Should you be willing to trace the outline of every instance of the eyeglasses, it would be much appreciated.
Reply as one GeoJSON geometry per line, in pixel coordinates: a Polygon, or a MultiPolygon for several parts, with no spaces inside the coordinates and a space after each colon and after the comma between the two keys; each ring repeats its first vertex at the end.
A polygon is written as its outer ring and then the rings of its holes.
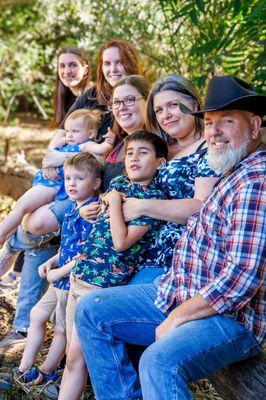
{"type": "Polygon", "coordinates": [[[117,110],[119,109],[121,104],[122,104],[126,107],[130,107],[134,105],[136,101],[142,99],[143,97],[136,98],[135,96],[128,96],[121,100],[116,99],[109,105],[109,109],[112,110],[117,110]]]}

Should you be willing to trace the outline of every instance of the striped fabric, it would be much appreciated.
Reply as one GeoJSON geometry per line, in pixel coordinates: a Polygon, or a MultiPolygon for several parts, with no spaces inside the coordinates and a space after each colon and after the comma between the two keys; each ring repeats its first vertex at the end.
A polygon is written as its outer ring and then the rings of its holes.
{"type": "Polygon", "coordinates": [[[159,285],[158,297],[155,302],[156,306],[164,312],[171,307],[181,303],[199,293],[218,313],[233,316],[247,327],[261,344],[265,338],[266,326],[266,287],[265,283],[266,267],[266,248],[265,244],[266,230],[266,187],[265,183],[266,161],[266,151],[259,151],[252,154],[240,163],[230,175],[219,180],[214,189],[212,194],[202,206],[200,212],[189,219],[187,227],[177,244],[174,253],[172,266],[167,274],[163,276],[159,285]]]}

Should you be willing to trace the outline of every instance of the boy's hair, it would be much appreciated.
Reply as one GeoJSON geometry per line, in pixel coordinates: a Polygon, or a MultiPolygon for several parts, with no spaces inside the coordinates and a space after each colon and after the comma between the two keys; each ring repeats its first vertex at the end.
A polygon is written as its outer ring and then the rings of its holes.
{"type": "Polygon", "coordinates": [[[66,166],[70,166],[80,170],[86,169],[91,172],[95,180],[97,178],[101,178],[101,176],[102,168],[100,163],[91,153],[87,152],[83,152],[74,155],[70,157],[65,161],[64,166],[64,170],[66,166]]]}
{"type": "Polygon", "coordinates": [[[78,109],[69,115],[66,119],[64,124],[64,128],[67,129],[67,122],[75,120],[79,118],[82,118],[84,122],[85,129],[95,129],[96,134],[102,123],[103,119],[103,114],[100,110],[82,109],[78,109]]]}
{"type": "Polygon", "coordinates": [[[166,142],[161,138],[157,135],[146,131],[140,131],[128,136],[124,139],[125,146],[125,150],[127,150],[129,143],[135,141],[144,141],[150,143],[153,147],[155,151],[157,159],[158,158],[163,157],[167,159],[168,151],[168,147],[166,142]]]}

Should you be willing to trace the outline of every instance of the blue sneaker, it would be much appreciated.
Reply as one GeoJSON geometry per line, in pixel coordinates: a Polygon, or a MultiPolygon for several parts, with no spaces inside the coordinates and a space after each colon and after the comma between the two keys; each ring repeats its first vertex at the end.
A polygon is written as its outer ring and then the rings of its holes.
{"type": "Polygon", "coordinates": [[[57,371],[53,371],[51,374],[47,374],[39,370],[39,371],[42,375],[44,379],[45,382],[57,382],[58,378],[58,376],[56,372],[57,371]]]}
{"type": "Polygon", "coordinates": [[[14,377],[17,382],[20,383],[24,384],[26,386],[36,386],[49,382],[56,382],[58,378],[58,376],[54,370],[51,374],[46,374],[41,371],[37,367],[33,366],[27,371],[23,373],[19,371],[18,367],[14,369],[14,377]]]}
{"type": "Polygon", "coordinates": [[[14,375],[14,379],[17,383],[22,384],[26,386],[36,386],[41,384],[44,382],[44,378],[39,369],[33,366],[28,371],[24,372],[20,372],[18,368],[18,367],[13,369],[14,375]]]}

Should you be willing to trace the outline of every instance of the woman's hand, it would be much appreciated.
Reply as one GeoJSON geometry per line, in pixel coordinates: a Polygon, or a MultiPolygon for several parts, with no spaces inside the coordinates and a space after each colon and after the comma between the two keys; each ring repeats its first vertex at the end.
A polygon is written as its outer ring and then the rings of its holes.
{"type": "Polygon", "coordinates": [[[103,134],[103,138],[105,139],[105,142],[111,145],[115,145],[114,144],[116,140],[116,136],[114,132],[110,129],[110,128],[109,126],[107,132],[104,136],[103,134]]]}
{"type": "Polygon", "coordinates": [[[53,147],[61,147],[67,144],[68,143],[66,137],[63,137],[57,141],[57,145],[53,147]]]}
{"type": "Polygon", "coordinates": [[[57,170],[59,169],[56,167],[51,167],[47,168],[43,168],[42,170],[44,178],[49,180],[56,181],[60,179],[60,175],[59,177],[57,170]]]}
{"type": "Polygon", "coordinates": [[[141,205],[141,199],[132,198],[128,198],[124,197],[123,200],[123,210],[124,218],[126,222],[134,220],[141,217],[142,216],[141,205]]]}
{"type": "Polygon", "coordinates": [[[67,153],[65,153],[54,150],[54,151],[49,152],[44,158],[42,162],[43,169],[44,168],[55,167],[62,166],[66,160],[67,158],[67,153]]]}
{"type": "Polygon", "coordinates": [[[52,148],[61,146],[60,141],[60,140],[65,138],[66,132],[64,129],[57,129],[54,133],[52,138],[49,144],[49,148],[52,148]]]}
{"type": "Polygon", "coordinates": [[[80,216],[86,220],[90,223],[95,223],[99,216],[100,210],[101,212],[101,207],[99,202],[93,202],[88,205],[81,207],[79,211],[80,216]]]}

